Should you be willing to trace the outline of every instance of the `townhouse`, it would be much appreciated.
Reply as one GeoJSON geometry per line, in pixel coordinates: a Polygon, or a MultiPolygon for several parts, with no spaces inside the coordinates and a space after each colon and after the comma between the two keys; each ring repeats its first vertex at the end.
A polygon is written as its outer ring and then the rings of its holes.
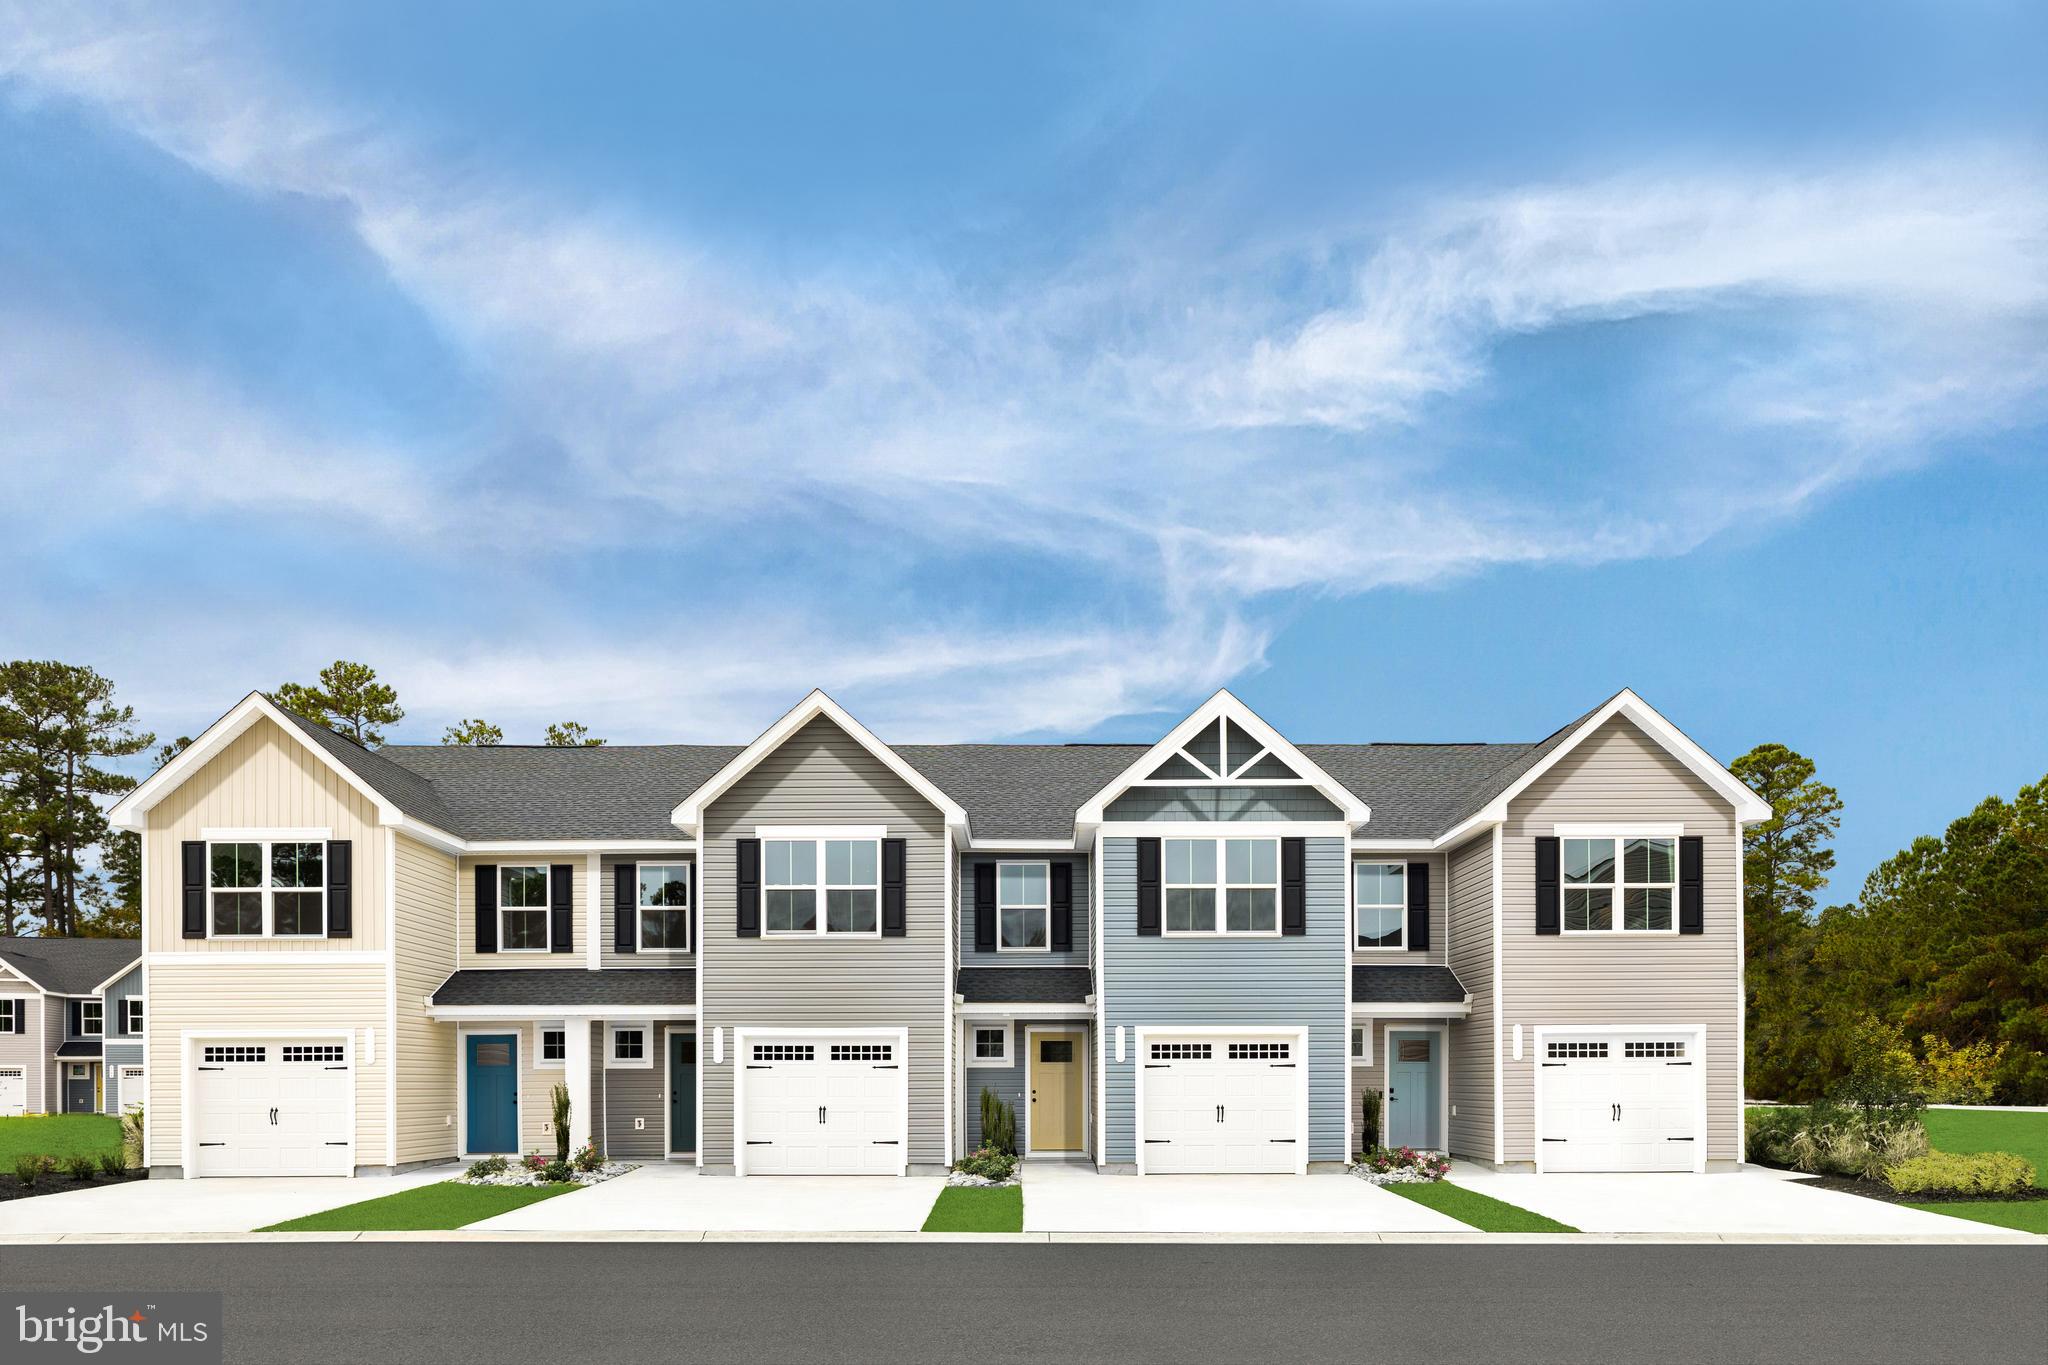
{"type": "Polygon", "coordinates": [[[350,1173],[555,1146],[553,1090],[566,1088],[570,1145],[742,1175],[933,1172],[979,1143],[984,1089],[1014,1105],[1024,1153],[1132,1172],[1299,1171],[1344,1160],[1361,1140],[1367,1094],[1380,1097],[1383,1140],[1542,1170],[1700,1170],[1741,1156],[1741,828],[1769,812],[1741,782],[1627,690],[1538,742],[1505,744],[1295,744],[1222,691],[1152,745],[888,745],[820,692],[747,744],[542,748],[355,745],[252,694],[116,806],[111,818],[143,836],[149,1164],[164,1174],[350,1173]]]}
{"type": "Polygon", "coordinates": [[[131,939],[0,938],[0,1117],[44,1113],[117,1113],[142,1098],[144,1072],[140,945],[131,939]]]}

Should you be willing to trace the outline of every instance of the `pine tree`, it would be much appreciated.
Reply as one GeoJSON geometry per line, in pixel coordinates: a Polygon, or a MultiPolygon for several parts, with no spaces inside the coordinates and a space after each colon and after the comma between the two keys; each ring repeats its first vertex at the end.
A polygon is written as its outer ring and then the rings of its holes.
{"type": "Polygon", "coordinates": [[[502,729],[483,720],[465,718],[457,725],[446,727],[441,741],[442,745],[461,746],[497,746],[503,743],[503,733],[502,729]]]}
{"type": "Polygon", "coordinates": [[[601,747],[607,742],[603,739],[590,737],[586,726],[572,721],[555,724],[551,724],[546,727],[544,743],[551,747],[601,747]]]}
{"type": "Polygon", "coordinates": [[[383,743],[385,728],[396,725],[406,714],[398,704],[395,689],[377,681],[375,670],[362,663],[338,660],[320,671],[318,685],[286,682],[269,695],[278,706],[326,726],[364,746],[373,748],[383,743]]]}

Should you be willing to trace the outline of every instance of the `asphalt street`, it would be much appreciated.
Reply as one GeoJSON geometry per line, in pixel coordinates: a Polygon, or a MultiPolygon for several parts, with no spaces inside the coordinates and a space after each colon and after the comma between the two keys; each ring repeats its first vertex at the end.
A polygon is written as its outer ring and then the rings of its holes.
{"type": "Polygon", "coordinates": [[[993,1362],[1496,1361],[1931,1362],[2048,1361],[2048,1247],[1864,1246],[1532,1246],[809,1244],[552,1243],[215,1244],[0,1247],[0,1286],[118,1292],[217,1289],[224,1292],[226,1359],[277,1365],[311,1362],[493,1362],[993,1362]]]}

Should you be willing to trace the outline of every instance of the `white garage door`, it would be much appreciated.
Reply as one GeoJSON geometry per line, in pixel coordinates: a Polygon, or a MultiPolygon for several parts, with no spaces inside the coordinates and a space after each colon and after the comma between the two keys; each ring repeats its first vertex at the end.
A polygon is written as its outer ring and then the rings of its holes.
{"type": "Polygon", "coordinates": [[[195,1061],[190,1112],[194,1128],[194,1174],[201,1176],[348,1175],[354,1166],[350,1128],[351,1065],[344,1043],[253,1039],[201,1044],[195,1061]]]}
{"type": "Polygon", "coordinates": [[[892,1037],[852,1038],[841,1036],[748,1041],[743,1045],[741,1162],[743,1174],[902,1175],[906,1159],[905,1107],[907,1066],[901,1042],[892,1037]]]}
{"type": "Polygon", "coordinates": [[[15,1117],[23,1116],[26,1112],[26,1082],[25,1069],[18,1067],[0,1068],[0,1116],[15,1117]]]}
{"type": "Polygon", "coordinates": [[[1300,1069],[1306,1062],[1295,1039],[1219,1035],[1148,1038],[1142,1051],[1142,1160],[1145,1173],[1291,1173],[1300,1169],[1306,1135],[1300,1069]]]}
{"type": "Polygon", "coordinates": [[[1700,1091],[1702,1064],[1690,1035],[1548,1038],[1538,1059],[1541,1160],[1546,1171],[1690,1171],[1696,1169],[1702,1144],[1700,1091]]]}

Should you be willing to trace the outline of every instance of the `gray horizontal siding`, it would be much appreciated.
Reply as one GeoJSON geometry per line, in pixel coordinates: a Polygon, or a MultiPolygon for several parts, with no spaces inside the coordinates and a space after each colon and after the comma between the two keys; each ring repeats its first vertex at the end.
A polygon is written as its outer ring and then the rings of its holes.
{"type": "Polygon", "coordinates": [[[608,1065],[608,1029],[598,1037],[592,1065],[597,1074],[603,1148],[607,1155],[621,1159],[640,1161],[661,1160],[664,1156],[668,1032],[672,1025],[658,1024],[650,1041],[654,1065],[646,1068],[615,1068],[608,1065]],[[635,1128],[635,1120],[644,1120],[644,1128],[635,1128]]]}
{"type": "Polygon", "coordinates": [[[1057,857],[1035,857],[1028,855],[971,854],[960,857],[956,890],[959,912],[959,965],[967,967],[985,966],[1024,967],[1036,965],[1061,966],[1087,966],[1092,933],[1089,920],[1092,878],[1087,855],[1061,855],[1057,857]],[[974,898],[975,867],[1005,862],[1046,862],[1065,861],[1073,866],[1072,950],[1061,952],[977,952],[975,947],[974,898]]]}
{"type": "Polygon", "coordinates": [[[120,1071],[123,1066],[138,1067],[144,1065],[144,1049],[139,1038],[132,1042],[119,1043],[109,1042],[105,1049],[104,1062],[103,1111],[109,1114],[121,1113],[120,1071]]]}
{"type": "MultiPolygon", "coordinates": [[[[668,967],[692,966],[696,963],[695,938],[690,953],[621,953],[615,950],[615,918],[617,911],[617,887],[615,869],[621,865],[635,865],[640,863],[693,864],[693,856],[670,853],[607,855],[602,859],[602,884],[598,894],[603,917],[600,927],[600,963],[605,968],[668,967]]],[[[693,885],[693,894],[699,894],[699,888],[693,885]]],[[[701,917],[697,929],[701,935],[701,917]]]]}
{"type": "Polygon", "coordinates": [[[1111,802],[1105,813],[1107,821],[1177,822],[1188,821],[1321,821],[1341,819],[1341,811],[1320,794],[1306,787],[1192,787],[1184,788],[1132,788],[1111,802]]]}
{"type": "Polygon", "coordinates": [[[1105,1161],[1134,1163],[1136,1036],[1130,1034],[1124,1063],[1114,1061],[1112,1030],[1183,1026],[1307,1028],[1309,1039],[1309,1160],[1344,1160],[1349,918],[1346,855],[1341,838],[1312,838],[1307,841],[1307,935],[1273,938],[1136,936],[1136,844],[1133,838],[1115,837],[1103,840],[1103,983],[1106,1027],[1096,1049],[1104,1067],[1105,1161]]]}

